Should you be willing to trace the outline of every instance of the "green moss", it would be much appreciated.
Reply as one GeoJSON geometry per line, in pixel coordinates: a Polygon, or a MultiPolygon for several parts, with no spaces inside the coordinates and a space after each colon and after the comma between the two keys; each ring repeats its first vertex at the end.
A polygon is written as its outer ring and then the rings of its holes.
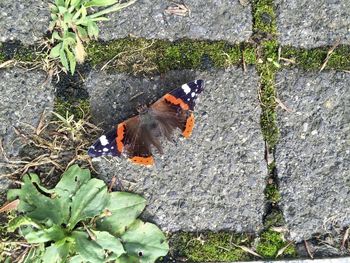
{"type": "MultiPolygon", "coordinates": [[[[148,40],[140,38],[135,39],[131,38],[125,38],[103,43],[94,42],[89,45],[87,49],[89,61],[94,65],[103,65],[109,61],[109,66],[114,69],[120,71],[136,73],[157,73],[177,69],[195,69],[215,67],[220,68],[227,67],[234,64],[240,63],[242,59],[242,52],[239,45],[231,45],[223,41],[200,41],[187,39],[175,42],[171,42],[162,40],[148,40]]],[[[255,51],[251,48],[247,48],[244,52],[247,64],[255,63],[255,51]]]]}
{"type": "Polygon", "coordinates": [[[254,21],[253,26],[255,32],[262,32],[266,33],[275,34],[277,33],[276,18],[275,12],[274,11],[274,7],[273,0],[254,0],[253,3],[253,17],[254,21]]]}
{"type": "Polygon", "coordinates": [[[280,192],[279,194],[278,187],[274,184],[268,184],[266,188],[265,189],[265,195],[267,200],[271,202],[276,203],[280,201],[281,197],[280,192]]]}
{"type": "Polygon", "coordinates": [[[233,244],[249,247],[252,239],[246,235],[241,235],[224,232],[215,233],[209,232],[198,235],[194,233],[178,233],[173,235],[170,240],[173,253],[176,258],[185,258],[191,262],[232,261],[247,260],[254,258],[251,255],[243,251],[243,250],[232,245],[233,244]]]}
{"type": "MultiPolygon", "coordinates": [[[[330,47],[317,48],[311,49],[298,49],[290,47],[284,47],[281,51],[281,56],[283,59],[287,59],[294,62],[296,66],[306,69],[314,69],[319,70],[323,64],[327,56],[330,47]]],[[[334,50],[330,56],[325,69],[348,70],[350,69],[350,46],[339,46],[334,50]]]]}
{"type": "Polygon", "coordinates": [[[83,119],[89,114],[90,110],[90,105],[89,100],[85,100],[81,99],[76,101],[64,101],[58,98],[55,100],[54,111],[55,112],[62,116],[66,116],[66,115],[68,111],[69,115],[74,115],[75,120],[83,119]]]}
{"type": "Polygon", "coordinates": [[[280,210],[276,208],[272,208],[266,216],[265,215],[264,221],[264,225],[265,229],[269,229],[271,227],[279,227],[285,224],[284,217],[283,219],[283,214],[280,210]]]}
{"type": "MultiPolygon", "coordinates": [[[[284,248],[288,245],[288,241],[284,241],[282,234],[274,231],[269,230],[264,232],[263,232],[260,237],[260,241],[258,244],[256,249],[258,254],[259,254],[265,258],[275,258],[280,250],[284,248]]],[[[283,252],[282,255],[285,257],[291,257],[296,256],[296,250],[294,245],[290,244],[283,252]]]]}

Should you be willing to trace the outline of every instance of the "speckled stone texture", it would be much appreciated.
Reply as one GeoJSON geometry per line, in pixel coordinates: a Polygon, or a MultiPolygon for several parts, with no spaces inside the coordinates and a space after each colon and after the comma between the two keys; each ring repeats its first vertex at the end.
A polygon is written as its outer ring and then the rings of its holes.
{"type": "Polygon", "coordinates": [[[122,74],[107,75],[101,72],[93,72],[87,81],[87,88],[91,97],[92,113],[98,121],[107,121],[105,127],[114,124],[133,114],[137,105],[152,102],[171,89],[189,81],[199,78],[206,79],[205,90],[200,97],[195,110],[196,123],[192,136],[187,141],[178,135],[175,143],[164,142],[164,156],[155,153],[156,166],[150,168],[137,166],[125,159],[94,159],[94,163],[100,177],[107,181],[116,175],[125,190],[136,192],[144,195],[148,202],[144,217],[157,223],[163,230],[172,231],[182,230],[187,231],[218,230],[227,230],[255,232],[261,229],[264,209],[264,179],[268,173],[264,157],[264,144],[259,124],[260,110],[257,92],[259,79],[255,70],[250,69],[244,74],[239,68],[225,71],[200,72],[182,71],[174,71],[162,76],[149,79],[141,79],[122,74]]]}
{"type": "Polygon", "coordinates": [[[48,1],[40,0],[0,0],[0,42],[3,42],[11,40],[18,40],[27,45],[35,44],[33,42],[40,39],[44,36],[48,29],[50,17],[50,13],[48,1]]]}
{"type": "Polygon", "coordinates": [[[14,127],[22,129],[31,130],[38,125],[41,115],[45,109],[47,113],[53,109],[54,91],[54,86],[45,83],[46,77],[46,73],[41,71],[30,71],[18,68],[14,68],[10,69],[0,69],[0,136],[3,140],[4,147],[9,156],[18,154],[19,149],[17,144],[18,140],[14,131],[14,127]]]}
{"type": "Polygon", "coordinates": [[[341,44],[349,44],[350,38],[350,1],[346,0],[275,0],[278,30],[278,37],[281,45],[289,45],[297,47],[308,48],[317,47],[327,45],[331,46],[335,44],[339,38],[341,44]]]}
{"type": "Polygon", "coordinates": [[[300,70],[284,70],[277,74],[278,92],[279,99],[289,108],[291,112],[278,110],[278,120],[281,133],[281,137],[276,149],[275,157],[282,198],[282,207],[285,219],[292,239],[298,241],[309,238],[316,233],[323,233],[350,225],[350,94],[349,90],[350,84],[350,74],[343,72],[315,72],[307,73],[300,70]]]}
{"type": "Polygon", "coordinates": [[[184,38],[196,39],[225,40],[232,42],[239,42],[248,40],[252,33],[252,24],[251,5],[243,6],[238,1],[226,0],[198,1],[199,0],[186,0],[182,2],[190,9],[190,14],[185,16],[174,15],[164,13],[170,7],[175,7],[174,2],[180,2],[182,1],[158,0],[139,0],[134,4],[126,8],[117,13],[109,14],[110,20],[100,24],[100,38],[103,40],[111,40],[131,35],[139,37],[174,40],[184,38]]]}

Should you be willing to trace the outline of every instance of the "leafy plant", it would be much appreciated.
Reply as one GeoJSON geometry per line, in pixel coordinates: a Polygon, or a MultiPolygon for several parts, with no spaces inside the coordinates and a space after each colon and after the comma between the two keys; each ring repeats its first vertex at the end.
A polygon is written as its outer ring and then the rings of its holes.
{"type": "Polygon", "coordinates": [[[41,185],[38,176],[32,173],[23,177],[24,183],[20,189],[13,189],[8,192],[8,200],[15,200],[18,196],[20,201],[17,210],[23,214],[10,221],[8,229],[13,232],[17,228],[27,241],[33,245],[24,262],[69,262],[73,263],[84,262],[98,263],[103,262],[131,263],[136,262],[146,263],[155,261],[158,257],[166,255],[169,249],[165,236],[158,227],[153,224],[143,222],[137,218],[145,207],[146,200],[138,195],[125,192],[108,192],[106,186],[102,180],[91,178],[89,170],[81,169],[77,164],[69,168],[63,175],[61,179],[53,189],[47,189],[41,185]]]}
{"type": "Polygon", "coordinates": [[[109,13],[118,11],[134,3],[137,0],[132,0],[125,3],[121,3],[117,0],[55,0],[55,4],[51,4],[51,20],[49,30],[53,32],[51,38],[52,43],[57,43],[51,50],[50,55],[51,58],[59,58],[65,70],[74,74],[76,63],[82,63],[84,60],[86,55],[83,43],[91,39],[97,39],[99,32],[96,22],[108,20],[104,15],[109,13]],[[92,7],[108,7],[92,14],[92,7]]]}

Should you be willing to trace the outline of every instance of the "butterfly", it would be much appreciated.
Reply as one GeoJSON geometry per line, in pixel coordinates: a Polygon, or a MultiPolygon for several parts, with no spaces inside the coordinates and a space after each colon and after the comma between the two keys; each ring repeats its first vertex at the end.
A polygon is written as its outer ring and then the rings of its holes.
{"type": "Polygon", "coordinates": [[[196,100],[198,96],[204,89],[204,80],[195,80],[179,87],[166,94],[154,103],[148,107],[145,106],[138,109],[139,114],[120,123],[112,130],[103,135],[89,148],[88,153],[89,157],[110,156],[119,156],[124,155],[134,163],[142,165],[154,165],[154,159],[152,153],[152,147],[156,148],[159,153],[163,154],[161,143],[161,138],[165,138],[172,141],[174,131],[179,128],[186,139],[191,135],[194,125],[194,116],[193,112],[196,100]]]}

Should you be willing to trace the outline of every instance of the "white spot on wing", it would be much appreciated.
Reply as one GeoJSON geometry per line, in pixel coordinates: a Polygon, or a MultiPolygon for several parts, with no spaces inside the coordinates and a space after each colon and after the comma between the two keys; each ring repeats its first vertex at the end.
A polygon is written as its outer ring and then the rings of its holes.
{"type": "Polygon", "coordinates": [[[194,92],[192,92],[191,95],[193,97],[195,97],[196,93],[194,92]]]}
{"type": "Polygon", "coordinates": [[[104,135],[100,137],[100,142],[102,146],[104,146],[108,144],[109,143],[105,135],[104,135]]]}
{"type": "Polygon", "coordinates": [[[190,101],[190,98],[187,98],[187,101],[190,101]]]}
{"type": "Polygon", "coordinates": [[[110,150],[107,148],[103,148],[103,152],[108,152],[110,150]]]}
{"type": "Polygon", "coordinates": [[[187,94],[191,91],[191,89],[187,84],[183,84],[182,87],[182,88],[186,95],[187,94]]]}

